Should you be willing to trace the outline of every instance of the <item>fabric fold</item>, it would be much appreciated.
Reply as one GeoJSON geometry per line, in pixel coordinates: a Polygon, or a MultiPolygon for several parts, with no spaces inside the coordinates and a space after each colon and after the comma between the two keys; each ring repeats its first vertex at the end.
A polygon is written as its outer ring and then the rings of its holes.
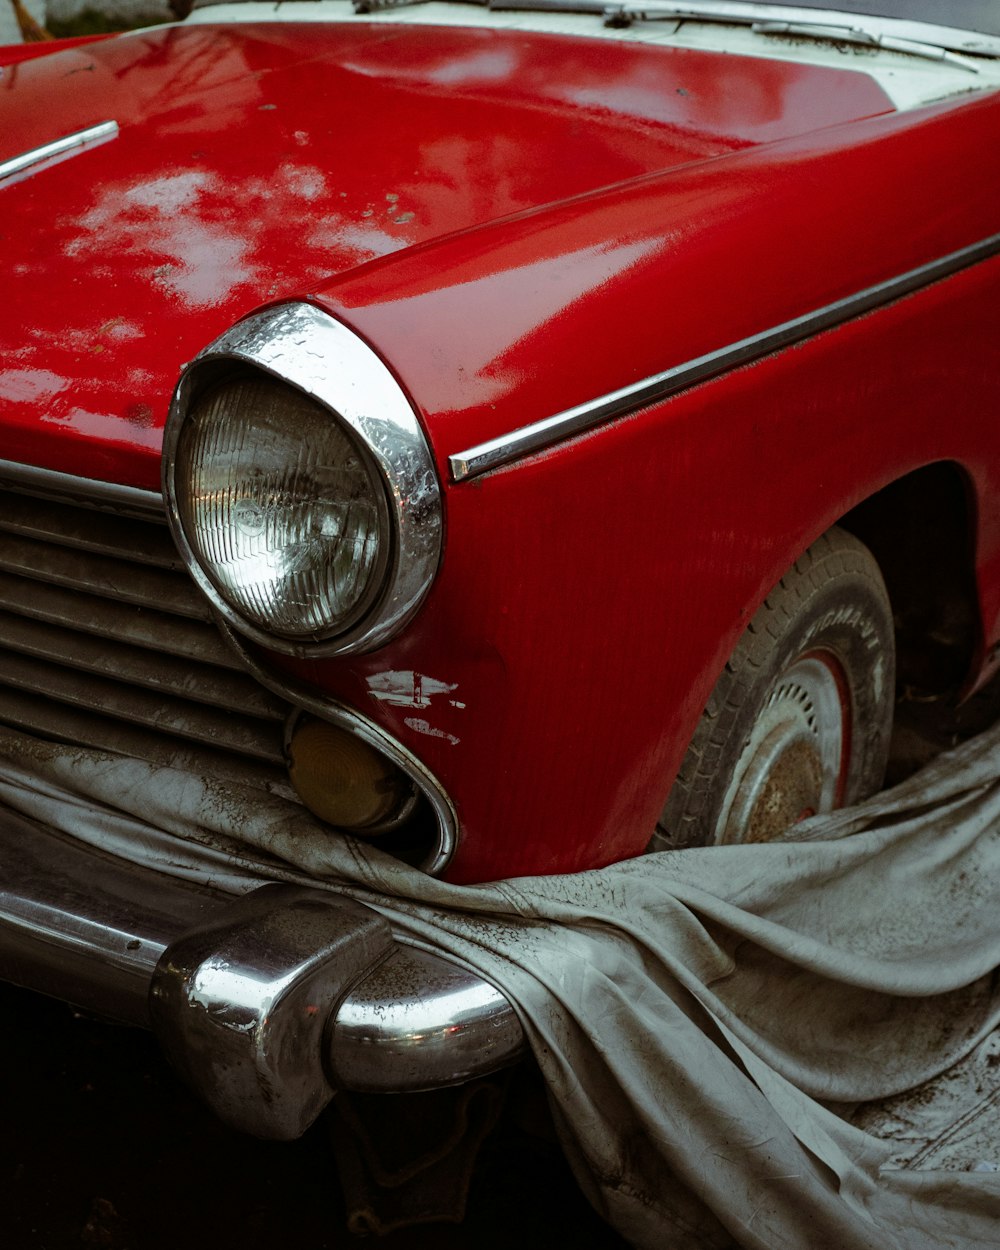
{"type": "MultiPolygon", "coordinates": [[[[666,852],[567,877],[525,878],[461,887],[431,879],[350,838],[337,837],[285,799],[98,752],[73,749],[0,730],[0,802],[114,853],[239,892],[250,887],[250,870],[350,893],[386,915],[400,933],[442,949],[499,986],[516,1006],[544,1077],[567,1153],[589,1197],[622,1234],[639,1246],[793,1248],[995,1247],[1000,1239],[1000,1173],[966,1170],[959,1155],[945,1168],[922,1171],[900,1162],[899,1150],[824,1105],[871,1103],[932,1080],[973,1052],[1000,1021],[995,970],[1000,958],[1000,729],[943,756],[909,781],[854,809],[802,822],[794,842],[666,852]]],[[[931,1158],[911,1124],[911,1159],[931,1158]]]]}

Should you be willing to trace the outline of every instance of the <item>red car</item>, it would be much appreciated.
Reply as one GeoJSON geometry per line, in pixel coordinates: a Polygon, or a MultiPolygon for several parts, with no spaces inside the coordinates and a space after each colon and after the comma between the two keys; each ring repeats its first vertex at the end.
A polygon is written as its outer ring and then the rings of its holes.
{"type": "MultiPolygon", "coordinates": [[[[898,683],[921,696],[970,692],[994,670],[1000,641],[999,290],[1000,15],[978,0],[939,5],[913,0],[784,5],[703,0],[642,6],[573,0],[403,6],[325,1],[199,8],[185,23],[94,41],[6,48],[0,86],[0,193],[3,203],[0,719],[9,738],[91,760],[107,753],[305,804],[335,839],[349,833],[453,882],[572,872],[671,846],[778,838],[799,819],[869,795],[882,783],[898,683]]],[[[404,1089],[450,1082],[507,1061],[521,1036],[504,998],[442,958],[395,945],[388,965],[359,981],[385,952],[362,907],[315,907],[307,888],[230,900],[267,876],[218,889],[179,877],[169,839],[123,852],[94,826],[80,839],[7,806],[0,821],[5,868],[1,974],[123,1018],[154,1023],[196,1078],[207,1051],[184,988],[224,941],[246,974],[236,997],[269,966],[310,987],[344,959],[338,985],[355,984],[322,1044],[347,1087],[404,1089]],[[265,955],[247,935],[264,922],[275,940],[265,955]],[[392,967],[412,988],[394,999],[392,967]]],[[[294,1136],[329,1094],[319,1077],[306,1093],[289,1089],[280,1113],[223,1099],[220,1111],[257,1132],[294,1136]]],[[[280,1065],[278,990],[260,991],[252,1061],[280,1065]]]]}

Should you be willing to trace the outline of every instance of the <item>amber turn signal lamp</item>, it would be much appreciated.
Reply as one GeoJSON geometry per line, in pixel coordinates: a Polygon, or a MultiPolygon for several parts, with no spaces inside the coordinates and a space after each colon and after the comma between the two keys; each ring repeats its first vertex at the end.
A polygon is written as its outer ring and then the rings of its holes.
{"type": "Polygon", "coordinates": [[[397,828],[413,808],[416,799],[415,786],[395,765],[378,751],[350,733],[325,721],[309,716],[300,716],[291,728],[286,748],[290,778],[303,803],[324,822],[368,837],[397,828]]]}

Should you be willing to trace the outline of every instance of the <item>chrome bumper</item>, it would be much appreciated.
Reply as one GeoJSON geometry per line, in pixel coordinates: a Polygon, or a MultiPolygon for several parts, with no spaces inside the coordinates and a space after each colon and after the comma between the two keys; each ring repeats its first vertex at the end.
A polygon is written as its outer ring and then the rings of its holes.
{"type": "Polygon", "coordinates": [[[203,887],[121,861],[0,807],[0,978],[122,1021],[153,1028],[176,1065],[224,1120],[257,1136],[288,1139],[300,1135],[339,1088],[372,1092],[403,1092],[443,1087],[494,1071],[513,1061],[525,1047],[521,1027],[508,1000],[490,984],[439,955],[402,944],[375,910],[328,891],[266,882],[242,897],[203,887]]]}

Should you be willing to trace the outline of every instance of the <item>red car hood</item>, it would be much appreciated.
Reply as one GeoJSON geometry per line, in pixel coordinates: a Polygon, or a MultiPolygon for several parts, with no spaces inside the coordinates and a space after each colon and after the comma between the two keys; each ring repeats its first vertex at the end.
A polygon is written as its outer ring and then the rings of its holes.
{"type": "Polygon", "coordinates": [[[376,25],[361,22],[331,25],[164,28],[66,50],[9,68],[0,79],[0,161],[105,120],[118,122],[119,137],[0,183],[7,296],[0,307],[0,421],[5,427],[3,457],[153,487],[168,397],[181,365],[241,315],[264,302],[307,293],[324,280],[399,249],[644,175],[715,158],[753,145],[891,109],[883,93],[865,74],[604,41],[491,31],[376,25]]]}

